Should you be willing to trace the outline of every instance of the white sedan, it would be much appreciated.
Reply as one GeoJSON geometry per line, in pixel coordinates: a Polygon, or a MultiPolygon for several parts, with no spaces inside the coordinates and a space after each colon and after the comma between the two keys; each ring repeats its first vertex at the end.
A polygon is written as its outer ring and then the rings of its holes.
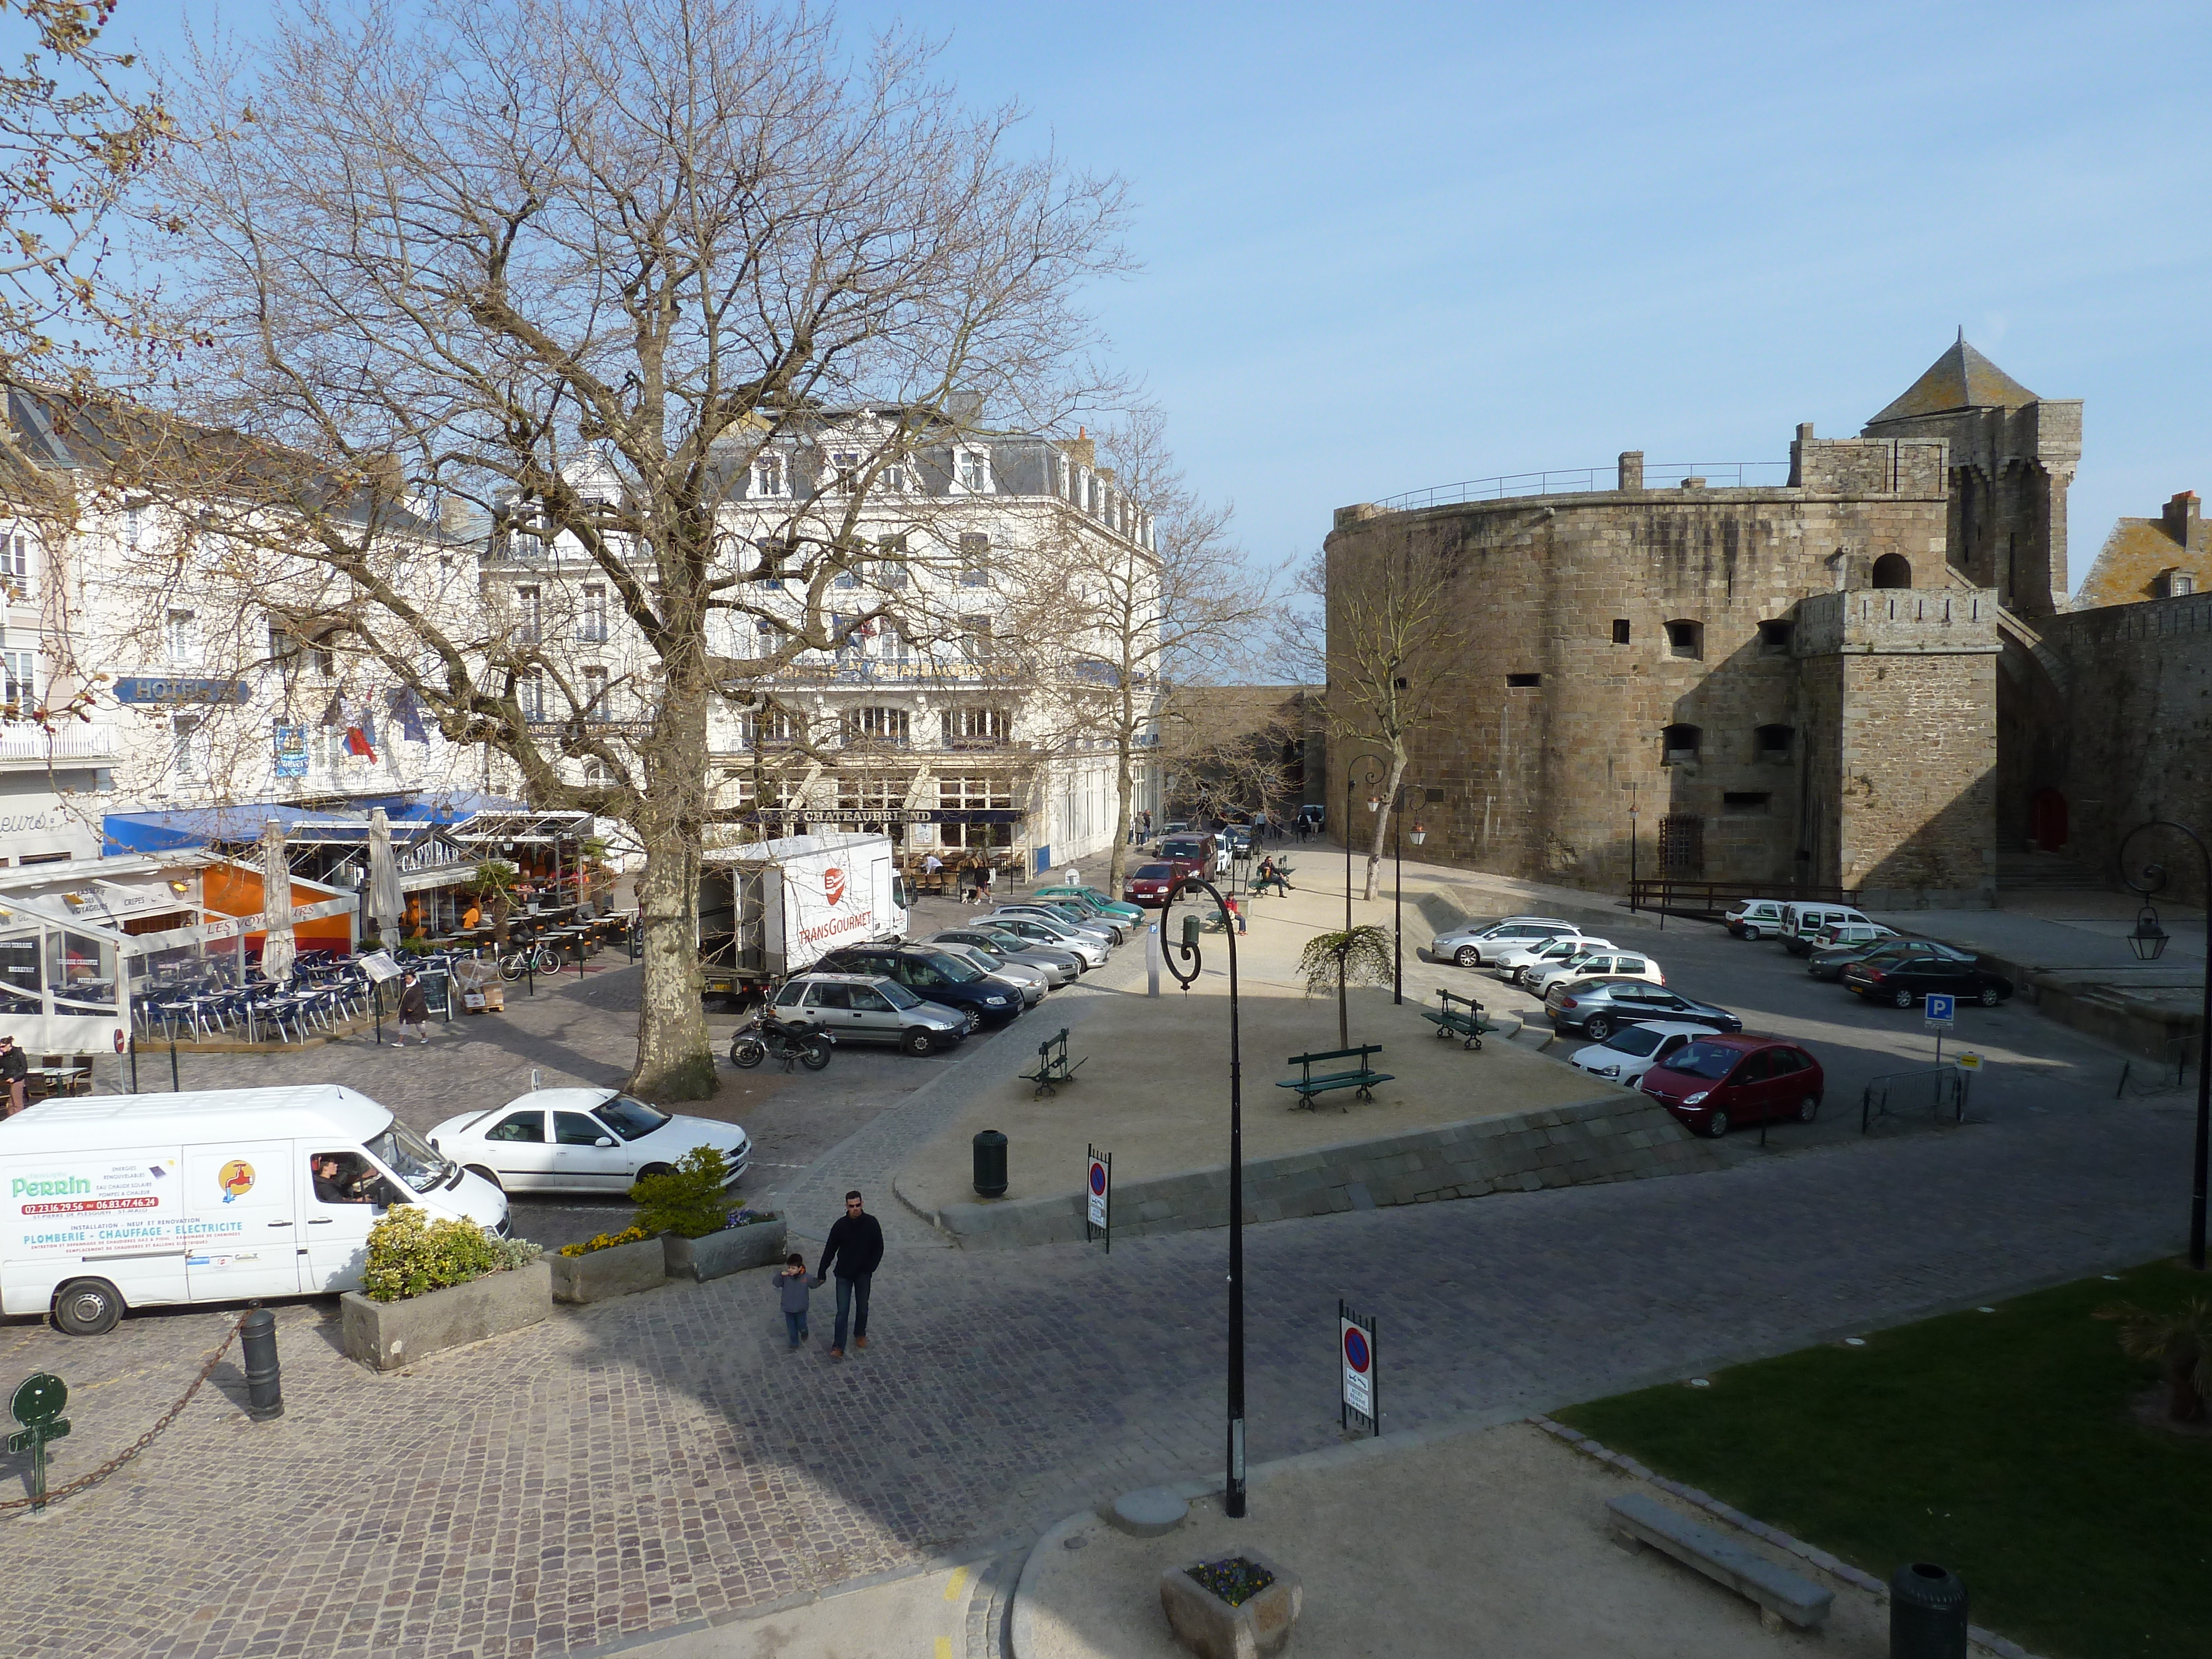
{"type": "Polygon", "coordinates": [[[1575,934],[1507,949],[1489,959],[1493,973],[1499,978],[1510,982],[1519,981],[1533,972],[1589,951],[1614,948],[1610,941],[1591,936],[1575,934]]]}
{"type": "Polygon", "coordinates": [[[462,1115],[439,1124],[427,1138],[441,1154],[506,1190],[625,1193],[641,1175],[664,1173],[696,1146],[713,1146],[722,1152],[734,1179],[748,1168],[751,1149],[746,1133],[736,1124],[667,1114],[614,1089],[571,1087],[535,1090],[490,1110],[462,1115]]]}
{"type": "Polygon", "coordinates": [[[1534,994],[1543,996],[1553,986],[1589,977],[1635,978],[1664,985],[1666,977],[1657,963],[1644,953],[1608,948],[1584,951],[1563,960],[1525,971],[1522,983],[1534,994]]]}
{"type": "Polygon", "coordinates": [[[1692,1041],[1711,1035],[1711,1028],[1675,1023],[1656,1022],[1623,1025],[1603,1042],[1582,1048],[1571,1056],[1571,1063],[1582,1070],[1632,1088],[1650,1069],[1692,1041]]]}

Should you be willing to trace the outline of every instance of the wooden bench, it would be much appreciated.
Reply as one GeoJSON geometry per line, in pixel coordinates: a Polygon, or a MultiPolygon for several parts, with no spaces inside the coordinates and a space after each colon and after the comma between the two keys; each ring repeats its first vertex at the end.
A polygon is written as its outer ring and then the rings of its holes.
{"type": "Polygon", "coordinates": [[[1369,1055],[1381,1052],[1382,1045],[1368,1045],[1343,1050],[1320,1052],[1289,1057],[1286,1063],[1302,1066],[1301,1079],[1278,1082],[1276,1086],[1297,1091],[1297,1102],[1291,1109],[1313,1109],[1316,1096],[1334,1091],[1352,1088],[1362,1100],[1371,1100],[1371,1087],[1378,1083],[1394,1080],[1392,1075],[1373,1071],[1367,1063],[1369,1055]],[[1354,1060],[1356,1068],[1316,1075],[1314,1066],[1346,1060],[1354,1060]]]}
{"type": "Polygon", "coordinates": [[[1761,1607],[1761,1625],[1778,1632],[1785,1622],[1799,1629],[1817,1629],[1833,1604],[1833,1592],[1778,1565],[1713,1528],[1695,1522],[1639,1491],[1610,1498],[1607,1504],[1615,1529],[1630,1546],[1651,1545],[1748,1599],[1761,1607]]]}
{"type": "Polygon", "coordinates": [[[1481,1005],[1472,998],[1459,995],[1439,988],[1440,1011],[1422,1010],[1422,1017],[1437,1025],[1437,1037],[1445,1040],[1454,1036],[1464,1036],[1463,1049],[1479,1051],[1482,1046],[1482,1035],[1487,1028],[1481,1005]],[[1463,1005],[1464,1013],[1454,1005],[1463,1005]]]}
{"type": "Polygon", "coordinates": [[[1036,1071],[1019,1074],[1023,1080],[1032,1080],[1036,1085],[1032,1098],[1056,1094],[1056,1085],[1073,1081],[1073,1073],[1087,1060],[1087,1056],[1070,1063],[1066,1054],[1068,1028],[1062,1028],[1055,1036],[1037,1045],[1038,1063],[1036,1071]]]}

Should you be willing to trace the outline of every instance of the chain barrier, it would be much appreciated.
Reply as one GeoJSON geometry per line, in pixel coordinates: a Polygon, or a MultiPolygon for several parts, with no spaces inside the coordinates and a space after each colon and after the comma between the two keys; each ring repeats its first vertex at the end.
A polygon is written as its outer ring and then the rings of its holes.
{"type": "Polygon", "coordinates": [[[27,1498],[0,1501],[0,1514],[47,1505],[102,1480],[145,1450],[176,1419],[207,1381],[239,1336],[245,1321],[242,1316],[180,1397],[137,1441],[90,1472],[64,1485],[49,1489],[42,1498],[27,1498]]]}

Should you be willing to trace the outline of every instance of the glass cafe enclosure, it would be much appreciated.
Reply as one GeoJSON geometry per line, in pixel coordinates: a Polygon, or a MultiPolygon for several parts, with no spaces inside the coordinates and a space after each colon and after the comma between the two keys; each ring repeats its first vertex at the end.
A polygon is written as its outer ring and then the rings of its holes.
{"type": "MultiPolygon", "coordinates": [[[[114,1053],[130,1029],[134,1011],[167,997],[235,986],[246,981],[261,936],[258,872],[204,853],[33,867],[0,874],[0,1028],[32,1055],[114,1053]],[[249,878],[253,909],[242,911],[249,878]]],[[[352,898],[295,880],[295,917],[303,922],[322,910],[350,915],[352,898]]]]}

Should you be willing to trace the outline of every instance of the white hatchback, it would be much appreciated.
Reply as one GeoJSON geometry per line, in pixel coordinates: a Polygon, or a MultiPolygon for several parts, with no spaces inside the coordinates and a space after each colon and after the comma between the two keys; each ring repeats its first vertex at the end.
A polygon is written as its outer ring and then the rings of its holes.
{"type": "Polygon", "coordinates": [[[1607,948],[1583,952],[1525,974],[1522,982],[1527,988],[1540,997],[1554,986],[1594,977],[1641,979],[1664,985],[1665,976],[1656,962],[1643,953],[1607,948]]]}
{"type": "Polygon", "coordinates": [[[1710,1027],[1656,1022],[1622,1025],[1603,1042],[1580,1048],[1571,1056],[1571,1063],[1579,1069],[1632,1088],[1650,1069],[1692,1041],[1711,1035],[1710,1027]]]}
{"type": "Polygon", "coordinates": [[[518,1097],[501,1107],[450,1118],[430,1131],[427,1139],[441,1155],[506,1190],[624,1193],[641,1174],[663,1173],[697,1146],[721,1151],[735,1179],[747,1170],[752,1148],[739,1125],[668,1114],[613,1089],[570,1087],[538,1090],[518,1097]]]}

